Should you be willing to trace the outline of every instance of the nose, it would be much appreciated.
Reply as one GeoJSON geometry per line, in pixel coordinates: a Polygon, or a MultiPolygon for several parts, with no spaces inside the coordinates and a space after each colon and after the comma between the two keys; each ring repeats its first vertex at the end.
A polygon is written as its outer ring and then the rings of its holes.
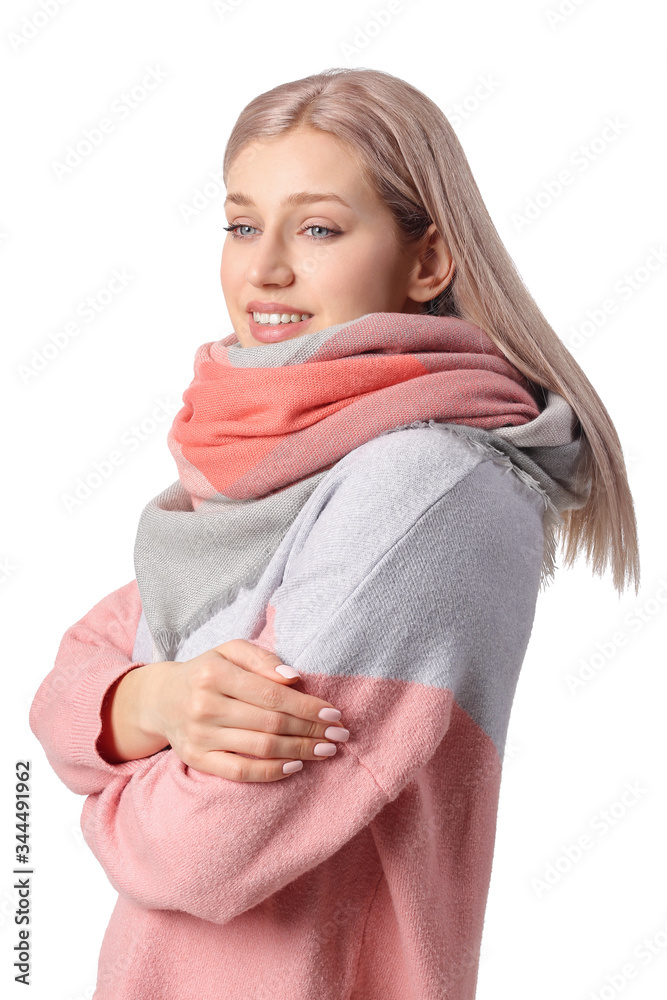
{"type": "Polygon", "coordinates": [[[294,274],[293,269],[287,257],[286,249],[283,242],[277,237],[272,237],[266,230],[259,241],[257,241],[251,252],[246,273],[246,280],[255,287],[262,287],[268,285],[286,286],[293,280],[294,274]]]}

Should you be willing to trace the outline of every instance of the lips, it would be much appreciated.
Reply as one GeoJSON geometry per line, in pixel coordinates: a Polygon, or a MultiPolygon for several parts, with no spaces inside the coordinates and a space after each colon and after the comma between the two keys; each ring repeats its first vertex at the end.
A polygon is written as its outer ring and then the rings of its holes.
{"type": "Polygon", "coordinates": [[[261,324],[256,322],[253,316],[252,311],[248,315],[248,324],[251,335],[257,340],[263,343],[273,343],[277,341],[290,338],[301,333],[307,328],[314,316],[311,316],[304,321],[281,323],[272,325],[261,324]]]}
{"type": "Polygon", "coordinates": [[[305,314],[311,315],[308,310],[288,304],[276,302],[262,302],[258,300],[253,300],[247,304],[246,309],[247,313],[257,312],[261,313],[298,314],[300,315],[305,314]]]}

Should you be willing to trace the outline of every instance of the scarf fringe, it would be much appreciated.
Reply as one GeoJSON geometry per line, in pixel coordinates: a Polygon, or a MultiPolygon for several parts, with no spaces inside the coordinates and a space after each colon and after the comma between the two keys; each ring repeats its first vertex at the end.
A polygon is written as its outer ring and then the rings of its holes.
{"type": "Polygon", "coordinates": [[[253,587],[259,580],[273,555],[272,548],[254,565],[249,573],[243,578],[235,581],[222,593],[217,594],[214,599],[206,603],[189,622],[186,628],[181,631],[166,629],[162,629],[152,633],[153,641],[153,662],[172,661],[180,646],[196,631],[223,607],[227,606],[235,601],[241,589],[253,587]]]}
{"type": "MultiPolygon", "coordinates": [[[[447,428],[455,433],[471,447],[505,468],[514,472],[520,480],[541,495],[544,504],[543,515],[544,541],[543,558],[540,575],[538,592],[543,592],[554,579],[557,567],[556,558],[563,522],[562,515],[547,492],[529,473],[515,465],[505,453],[491,444],[475,440],[463,431],[458,431],[456,425],[447,423],[447,428]]],[[[411,428],[444,426],[444,422],[431,419],[427,421],[416,421],[383,431],[380,436],[411,428]]]]}

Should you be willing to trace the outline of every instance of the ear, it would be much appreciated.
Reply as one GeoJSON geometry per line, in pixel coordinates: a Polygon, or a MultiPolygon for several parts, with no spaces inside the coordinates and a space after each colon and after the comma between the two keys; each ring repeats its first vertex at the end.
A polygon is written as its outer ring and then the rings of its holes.
{"type": "Polygon", "coordinates": [[[408,297],[417,302],[426,302],[436,297],[452,280],[455,269],[453,258],[436,227],[436,223],[431,223],[421,242],[415,256],[406,291],[408,297]]]}

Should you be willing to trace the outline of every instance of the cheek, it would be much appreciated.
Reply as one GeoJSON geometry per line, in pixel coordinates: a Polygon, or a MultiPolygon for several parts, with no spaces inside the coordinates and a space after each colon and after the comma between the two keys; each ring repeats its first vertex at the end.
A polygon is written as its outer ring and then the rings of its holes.
{"type": "Polygon", "coordinates": [[[356,250],[348,264],[348,278],[350,287],[363,292],[379,292],[383,293],[393,288],[400,269],[400,257],[390,238],[375,241],[371,244],[361,246],[356,250]]]}
{"type": "Polygon", "coordinates": [[[227,286],[231,287],[237,282],[239,274],[239,269],[238,264],[234,262],[234,255],[228,252],[227,245],[222,250],[220,270],[220,277],[223,287],[227,286]]]}

